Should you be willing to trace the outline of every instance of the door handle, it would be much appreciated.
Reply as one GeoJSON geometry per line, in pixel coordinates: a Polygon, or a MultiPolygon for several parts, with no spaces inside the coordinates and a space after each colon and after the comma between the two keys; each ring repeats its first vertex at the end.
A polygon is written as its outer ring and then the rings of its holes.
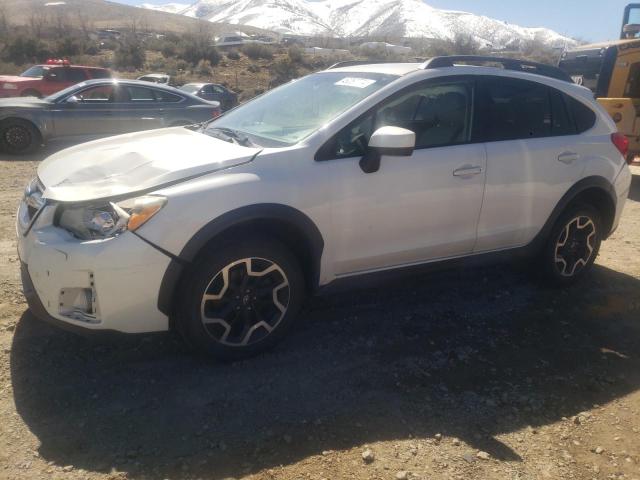
{"type": "Polygon", "coordinates": [[[482,173],[483,169],[479,166],[474,166],[466,165],[453,171],[453,176],[459,177],[463,177],[477,175],[482,173]]]}
{"type": "Polygon", "coordinates": [[[580,158],[579,154],[572,152],[564,152],[558,156],[558,161],[559,161],[568,165],[576,161],[580,158]]]}

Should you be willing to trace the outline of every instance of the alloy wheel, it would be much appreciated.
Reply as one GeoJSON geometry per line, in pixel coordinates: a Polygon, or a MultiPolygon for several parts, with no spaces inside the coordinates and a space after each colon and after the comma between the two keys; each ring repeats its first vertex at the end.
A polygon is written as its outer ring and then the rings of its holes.
{"type": "Polygon", "coordinates": [[[577,216],[570,220],[560,234],[555,247],[555,263],[559,273],[565,277],[572,277],[583,269],[590,262],[595,250],[596,232],[596,226],[593,220],[587,216],[577,216]]]}
{"type": "Polygon", "coordinates": [[[25,128],[19,125],[15,125],[7,128],[4,132],[4,139],[6,144],[10,147],[16,150],[21,150],[25,149],[30,145],[31,141],[31,135],[29,131],[25,128]]]}
{"type": "Polygon", "coordinates": [[[202,297],[200,309],[201,322],[207,333],[216,341],[227,346],[242,347],[256,343],[268,336],[280,323],[286,314],[290,300],[290,288],[288,279],[282,268],[273,261],[262,258],[251,257],[235,261],[222,268],[213,278],[207,286],[202,297]]]}

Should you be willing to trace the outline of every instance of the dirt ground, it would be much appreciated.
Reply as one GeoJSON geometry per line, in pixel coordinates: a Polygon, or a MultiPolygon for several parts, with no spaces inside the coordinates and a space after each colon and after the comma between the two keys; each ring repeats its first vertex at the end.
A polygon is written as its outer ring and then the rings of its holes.
{"type": "Polygon", "coordinates": [[[98,342],[54,329],[31,317],[21,296],[13,219],[24,184],[34,175],[38,160],[0,161],[0,479],[226,479],[479,479],[537,480],[542,479],[640,479],[640,167],[634,167],[633,187],[619,230],[605,243],[591,278],[569,290],[551,290],[533,281],[522,267],[510,265],[416,276],[394,283],[309,300],[298,330],[273,353],[227,366],[195,358],[170,334],[98,342]]]}

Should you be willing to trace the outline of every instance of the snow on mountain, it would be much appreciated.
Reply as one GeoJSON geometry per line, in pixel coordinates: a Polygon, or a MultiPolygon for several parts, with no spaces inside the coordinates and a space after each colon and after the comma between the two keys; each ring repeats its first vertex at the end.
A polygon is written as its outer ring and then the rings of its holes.
{"type": "Polygon", "coordinates": [[[161,5],[152,4],[148,3],[142,3],[140,7],[153,10],[165,12],[169,13],[180,14],[193,4],[188,3],[186,4],[178,3],[169,3],[161,5]]]}
{"type": "Polygon", "coordinates": [[[458,34],[470,35],[483,45],[490,45],[496,48],[514,46],[525,40],[538,40],[551,46],[573,45],[575,41],[546,28],[526,28],[471,13],[436,9],[419,0],[199,0],[179,11],[182,14],[215,22],[248,25],[277,32],[304,35],[323,35],[347,37],[405,37],[439,39],[452,39],[458,34]]]}

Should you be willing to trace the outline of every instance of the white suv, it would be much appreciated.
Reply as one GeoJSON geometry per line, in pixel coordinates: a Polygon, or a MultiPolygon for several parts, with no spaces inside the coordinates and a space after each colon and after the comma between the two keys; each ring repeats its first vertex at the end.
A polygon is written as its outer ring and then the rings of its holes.
{"type": "Polygon", "coordinates": [[[490,253],[530,253],[552,281],[566,285],[584,275],[596,258],[600,244],[616,228],[632,179],[625,161],[626,139],[587,89],[573,84],[552,67],[492,58],[506,68],[455,64],[467,59],[442,57],[423,64],[339,65],[275,89],[205,125],[130,134],[79,145],[52,155],[39,166],[37,178],[29,185],[18,213],[18,235],[25,293],[36,315],[67,326],[132,333],[178,330],[193,346],[220,358],[236,358],[265,350],[291,328],[305,296],[341,278],[490,253]]]}

